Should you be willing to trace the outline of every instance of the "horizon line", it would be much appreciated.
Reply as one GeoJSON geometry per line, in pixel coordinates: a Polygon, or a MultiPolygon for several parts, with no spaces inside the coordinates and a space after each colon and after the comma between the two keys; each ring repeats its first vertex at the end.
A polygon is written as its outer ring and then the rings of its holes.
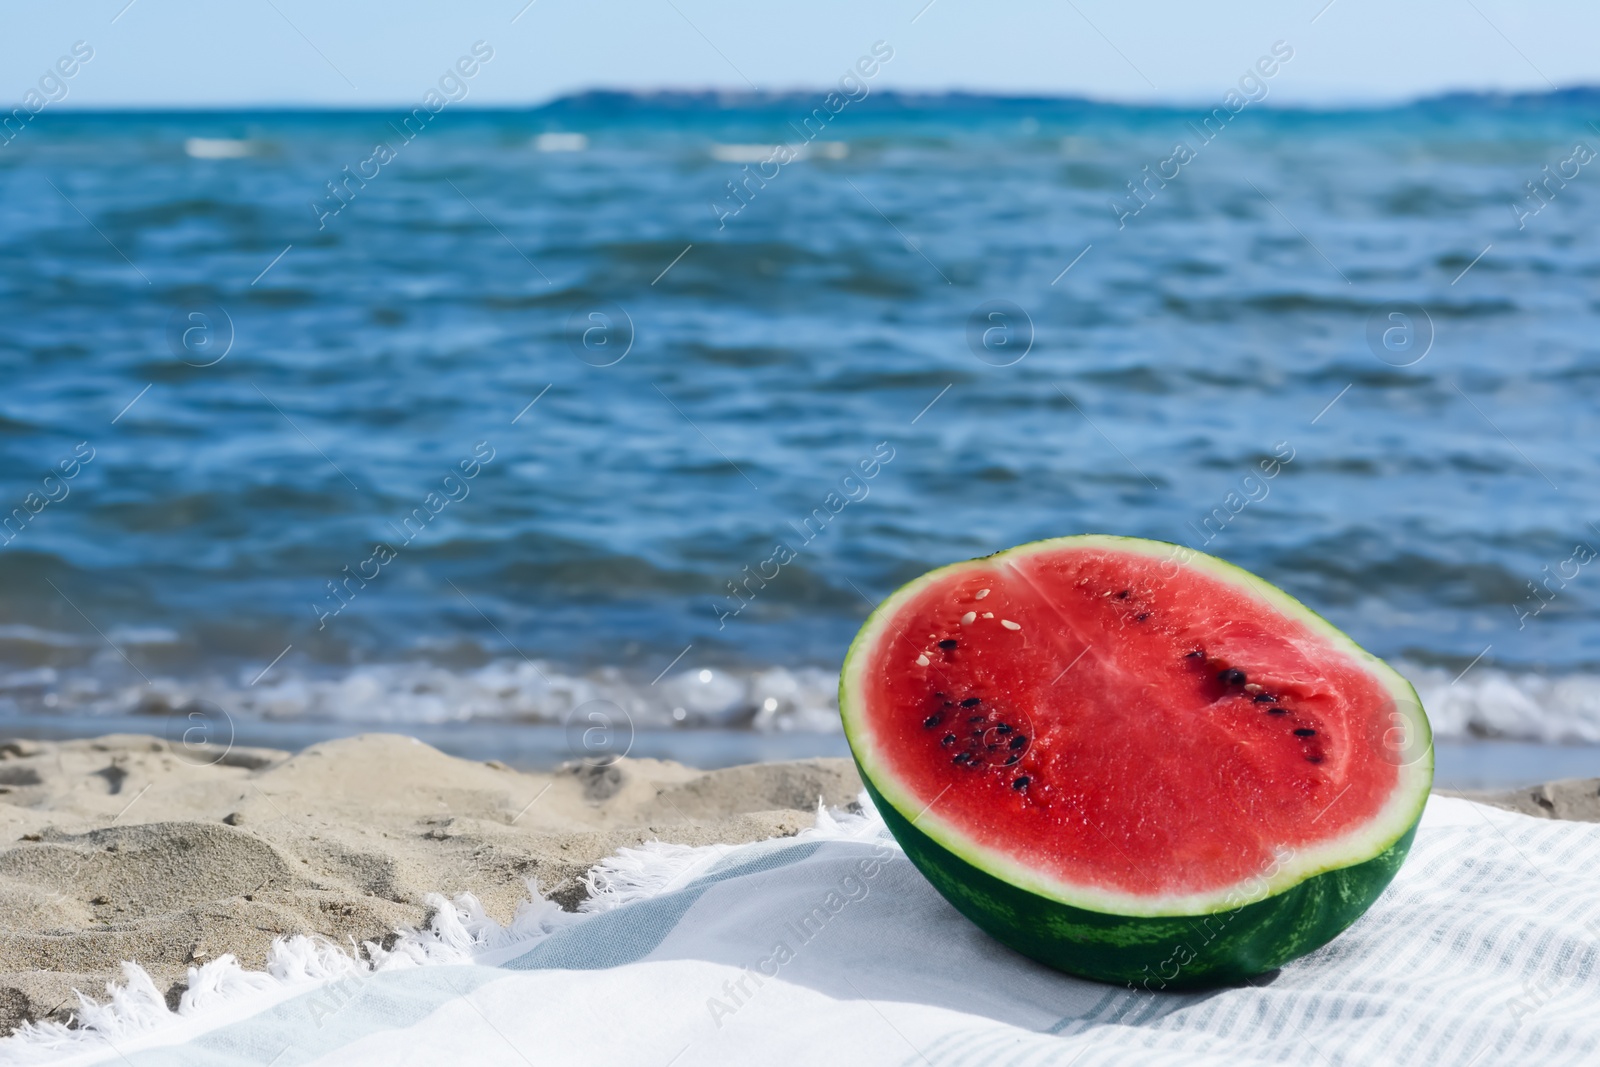
{"type": "MultiPolygon", "coordinates": [[[[607,99],[648,104],[653,101],[726,101],[723,110],[736,111],[754,105],[824,97],[831,88],[801,87],[780,89],[698,88],[675,87],[645,88],[592,87],[525,102],[481,103],[452,102],[450,110],[479,113],[538,112],[574,103],[607,99]]],[[[1407,97],[1335,98],[1281,102],[1265,98],[1252,102],[1251,109],[1285,112],[1374,112],[1404,109],[1428,104],[1470,101],[1512,103],[1592,94],[1600,98],[1600,82],[1545,89],[1450,89],[1407,97]]],[[[1137,111],[1185,111],[1217,104],[1219,98],[1201,96],[1158,99],[1109,99],[1070,93],[945,89],[884,89],[854,101],[858,107],[874,99],[932,103],[956,99],[995,104],[1046,106],[1070,105],[1137,111]]],[[[280,113],[361,114],[382,113],[419,106],[415,99],[353,105],[312,102],[247,102],[207,104],[142,103],[77,105],[63,102],[50,105],[50,113],[78,115],[280,113]]]]}

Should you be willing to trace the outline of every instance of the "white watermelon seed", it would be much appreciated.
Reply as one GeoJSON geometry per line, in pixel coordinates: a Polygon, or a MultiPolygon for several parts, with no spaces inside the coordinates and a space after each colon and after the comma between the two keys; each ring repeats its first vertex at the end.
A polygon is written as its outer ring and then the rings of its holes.
{"type": "Polygon", "coordinates": [[[975,595],[975,599],[981,600],[991,593],[989,588],[985,588],[978,591],[975,595]]]}
{"type": "Polygon", "coordinates": [[[1001,625],[1006,628],[1006,629],[1016,631],[1021,629],[1021,625],[1009,619],[1001,619],[1001,625]]]}
{"type": "Polygon", "coordinates": [[[986,619],[990,619],[994,618],[994,614],[991,612],[984,612],[981,617],[986,619]]]}
{"type": "Polygon", "coordinates": [[[976,617],[977,617],[975,612],[969,611],[962,616],[961,621],[961,625],[968,625],[975,621],[976,617]]]}
{"type": "Polygon", "coordinates": [[[925,654],[920,654],[916,661],[917,665],[922,666],[928,666],[930,663],[929,657],[925,654]]]}

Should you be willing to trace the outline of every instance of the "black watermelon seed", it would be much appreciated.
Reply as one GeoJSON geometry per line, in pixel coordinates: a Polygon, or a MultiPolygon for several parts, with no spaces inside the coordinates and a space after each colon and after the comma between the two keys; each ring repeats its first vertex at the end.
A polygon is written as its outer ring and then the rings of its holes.
{"type": "Polygon", "coordinates": [[[1009,766],[1019,762],[1022,757],[1020,754],[1011,754],[1004,762],[1004,766],[1009,766]]]}
{"type": "Polygon", "coordinates": [[[1012,732],[1014,727],[1006,723],[999,723],[994,728],[998,733],[1005,734],[1012,732]]]}
{"type": "Polygon", "coordinates": [[[966,707],[972,707],[976,706],[981,702],[980,698],[970,697],[960,701],[961,706],[966,707]]]}
{"type": "Polygon", "coordinates": [[[986,721],[986,716],[980,715],[974,715],[968,717],[967,721],[970,723],[977,723],[986,721]]]}
{"type": "Polygon", "coordinates": [[[925,720],[923,724],[925,728],[931,729],[940,724],[941,716],[937,714],[928,716],[925,720]]]}
{"type": "Polygon", "coordinates": [[[1019,791],[1025,790],[1031,782],[1031,777],[1024,775],[1013,780],[1012,784],[1012,788],[1019,791]]]}
{"type": "Polygon", "coordinates": [[[1230,668],[1222,671],[1217,675],[1217,679],[1225,684],[1241,686],[1247,683],[1247,675],[1242,671],[1235,668],[1230,668]]]}
{"type": "Polygon", "coordinates": [[[947,694],[943,692],[936,691],[932,695],[936,698],[946,698],[947,694]]]}
{"type": "Polygon", "coordinates": [[[1185,654],[1185,658],[1199,658],[1204,657],[1205,653],[1202,650],[1196,649],[1185,654]]]}
{"type": "Polygon", "coordinates": [[[958,646],[958,642],[954,639],[946,639],[938,642],[938,647],[945,649],[953,649],[958,646]]]}
{"type": "Polygon", "coordinates": [[[960,752],[953,757],[952,762],[956,764],[961,764],[967,761],[970,757],[968,753],[964,752],[960,752]]]}
{"type": "Polygon", "coordinates": [[[1260,693],[1253,697],[1254,702],[1261,703],[1276,703],[1277,697],[1273,695],[1265,693],[1260,693]]]}
{"type": "Polygon", "coordinates": [[[1294,729],[1294,735],[1300,737],[1310,737],[1315,736],[1317,731],[1315,729],[1302,727],[1294,729]]]}
{"type": "Polygon", "coordinates": [[[1021,749],[1028,744],[1028,738],[1022,735],[1018,735],[1009,741],[1009,747],[1013,750],[1021,749]]]}
{"type": "Polygon", "coordinates": [[[1307,761],[1315,764],[1323,762],[1323,757],[1319,756],[1306,756],[1307,761]]]}
{"type": "Polygon", "coordinates": [[[1287,714],[1287,709],[1280,706],[1274,706],[1266,709],[1268,714],[1277,715],[1282,715],[1287,714]]]}
{"type": "Polygon", "coordinates": [[[1142,621],[1146,620],[1149,616],[1148,612],[1144,613],[1141,613],[1136,616],[1136,621],[1142,621]]]}
{"type": "Polygon", "coordinates": [[[1117,594],[1118,599],[1124,599],[1128,598],[1130,594],[1130,590],[1124,589],[1117,594]]]}
{"type": "Polygon", "coordinates": [[[955,734],[946,734],[942,739],[941,744],[946,747],[950,746],[956,742],[957,738],[955,734]]]}

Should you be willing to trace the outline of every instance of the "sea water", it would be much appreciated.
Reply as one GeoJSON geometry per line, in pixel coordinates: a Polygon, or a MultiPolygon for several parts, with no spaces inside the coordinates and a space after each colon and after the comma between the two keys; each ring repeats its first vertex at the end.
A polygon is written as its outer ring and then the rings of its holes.
{"type": "Polygon", "coordinates": [[[1486,783],[1600,770],[1600,543],[1594,398],[1600,379],[1595,93],[1452,98],[1366,111],[1119,107],[1079,101],[871,95],[832,112],[817,95],[585,95],[522,111],[446,111],[420,127],[403,112],[44,113],[0,147],[0,732],[65,735],[125,728],[286,744],[373,728],[413,730],[452,750],[545,762],[624,747],[701,762],[842,751],[833,693],[842,652],[873,603],[926,568],[1051,535],[1102,530],[1182,542],[1251,568],[1296,595],[1417,681],[1457,781],[1486,783]]]}

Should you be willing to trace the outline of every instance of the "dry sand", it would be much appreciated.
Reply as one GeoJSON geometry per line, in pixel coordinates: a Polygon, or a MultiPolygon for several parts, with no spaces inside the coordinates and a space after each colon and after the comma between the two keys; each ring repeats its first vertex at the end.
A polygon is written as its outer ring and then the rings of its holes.
{"type": "Polygon", "coordinates": [[[98,996],[126,959],[145,965],[175,1006],[188,965],[231,951],[248,967],[260,968],[273,937],[316,933],[351,947],[365,940],[382,943],[397,927],[425,922],[424,894],[474,892],[497,920],[508,921],[535,877],[544,893],[570,908],[584,898],[583,873],[619,848],[655,839],[691,844],[740,843],[795,833],[812,824],[818,798],[839,806],[853,803],[861,787],[850,762],[836,759],[756,765],[706,773],[669,762],[637,760],[537,774],[454,758],[408,737],[369,735],[317,745],[298,753],[236,747],[211,766],[155,737],[118,735],[63,743],[0,741],[0,1035],[26,1018],[66,1018],[76,1008],[75,988],[98,996]]]}
{"type": "MultiPolygon", "coordinates": [[[[691,844],[738,843],[795,833],[812,823],[818,798],[841,807],[855,800],[861,785],[849,760],[827,759],[765,764],[702,772],[669,762],[639,760],[539,774],[454,758],[405,736],[369,735],[317,745],[298,753],[240,748],[197,756],[151,736],[119,735],[69,742],[0,741],[0,1035],[28,1018],[69,1018],[76,988],[97,996],[126,959],[143,964],[176,1005],[188,965],[228,952],[259,969],[275,936],[316,933],[350,947],[367,940],[383,943],[397,927],[425,923],[424,894],[474,892],[497,920],[509,920],[531,877],[562,906],[574,907],[586,894],[582,874],[618,848],[655,839],[691,844]]],[[[1600,779],[1560,783],[1475,798],[1540,816],[1600,821],[1600,779]]]]}

